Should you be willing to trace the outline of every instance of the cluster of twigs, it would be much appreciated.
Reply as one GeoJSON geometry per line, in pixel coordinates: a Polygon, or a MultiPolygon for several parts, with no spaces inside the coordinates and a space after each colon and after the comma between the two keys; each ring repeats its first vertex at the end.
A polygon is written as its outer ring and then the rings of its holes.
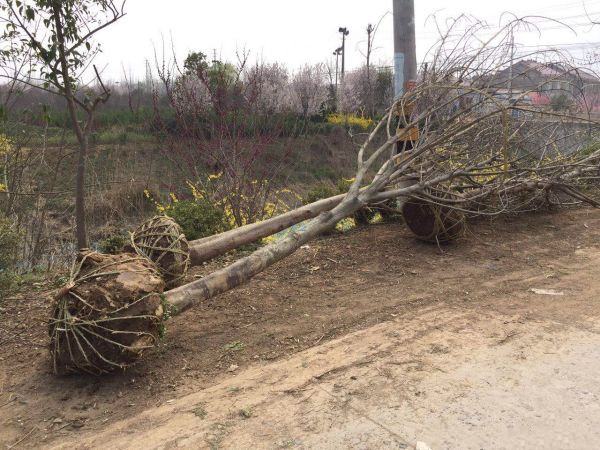
{"type": "MultiPolygon", "coordinates": [[[[559,79],[564,89],[556,94],[585,95],[579,79],[582,69],[570,65],[569,61],[556,52],[538,52],[529,56],[534,67],[560,67],[555,78],[546,76],[535,84],[533,74],[523,71],[506,72],[515,62],[509,49],[511,36],[518,28],[531,25],[523,21],[514,21],[494,33],[483,44],[474,38],[486,28],[478,23],[456,42],[448,37],[437,50],[433,61],[424,72],[416,88],[399,102],[400,117],[406,117],[406,110],[414,110],[404,125],[405,131],[415,126],[420,132],[420,137],[411,150],[385,162],[371,183],[392,185],[403,177],[412,177],[421,188],[410,195],[431,203],[461,210],[471,215],[496,215],[537,209],[545,203],[559,204],[584,202],[597,206],[597,201],[590,194],[599,175],[600,149],[592,143],[598,124],[582,111],[555,111],[548,108],[538,108],[528,103],[528,96],[543,91],[548,84],[559,79]],[[528,87],[513,91],[506,88],[524,79],[528,80],[528,87]],[[509,97],[501,99],[499,92],[509,97]],[[545,62],[554,57],[551,63],[545,62]]],[[[394,140],[396,134],[394,115],[389,114],[387,126],[388,140],[394,140]]]]}
{"type": "MultiPolygon", "coordinates": [[[[530,82],[528,87],[515,90],[508,99],[498,95],[507,85],[506,76],[500,77],[515,61],[511,38],[518,29],[533,26],[524,20],[514,20],[494,32],[479,22],[475,23],[456,40],[450,31],[443,38],[414,88],[403,96],[366,139],[358,152],[355,181],[344,198],[333,201],[334,207],[313,219],[304,229],[262,249],[232,265],[195,282],[167,293],[167,299],[182,309],[239,284],[285,256],[363,206],[397,197],[427,202],[431,207],[431,214],[441,216],[439,208],[456,210],[471,215],[496,215],[537,209],[548,201],[561,204],[581,202],[597,205],[592,189],[599,175],[600,151],[591,144],[597,123],[577,111],[558,111],[532,106],[526,102],[527,96],[543,89],[553,78],[546,77],[537,84],[530,82]],[[414,129],[419,129],[419,137],[409,146],[403,145],[414,129]]],[[[561,66],[560,81],[579,90],[578,77],[582,72],[557,52],[540,51],[527,57],[546,65],[551,59],[554,67],[561,66]]],[[[192,245],[193,259],[200,260],[201,248],[212,249],[220,237],[192,245]]],[[[531,75],[515,71],[511,74],[510,83],[531,75]]],[[[223,242],[232,241],[244,231],[229,232],[223,242]]]]}

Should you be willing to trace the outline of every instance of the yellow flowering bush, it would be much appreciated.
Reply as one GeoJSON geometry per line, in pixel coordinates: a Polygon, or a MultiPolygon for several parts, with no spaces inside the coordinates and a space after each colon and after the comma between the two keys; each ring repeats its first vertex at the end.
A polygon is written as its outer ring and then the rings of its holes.
{"type": "Polygon", "coordinates": [[[11,149],[12,145],[11,141],[4,135],[0,133],[0,192],[6,192],[8,189],[6,177],[6,170],[5,163],[7,156],[11,149]]]}
{"type": "Polygon", "coordinates": [[[158,213],[168,215],[178,222],[189,240],[198,239],[251,223],[270,218],[290,210],[288,203],[289,199],[296,201],[300,200],[299,196],[289,189],[271,190],[267,189],[267,180],[254,180],[249,183],[253,189],[247,194],[233,191],[226,186],[222,178],[222,173],[208,175],[201,183],[186,182],[191,198],[184,200],[177,197],[174,193],[170,193],[168,201],[164,203],[153,198],[149,191],[145,191],[145,196],[153,202],[158,213]]]}
{"type": "Polygon", "coordinates": [[[346,125],[359,128],[366,130],[370,128],[373,124],[373,120],[369,118],[361,117],[357,116],[353,114],[345,114],[335,113],[329,115],[327,119],[328,123],[335,125],[345,126],[346,125]]]}
{"type": "Polygon", "coordinates": [[[0,156],[3,156],[7,154],[10,150],[12,146],[12,143],[9,138],[2,134],[0,134],[0,156]]]}

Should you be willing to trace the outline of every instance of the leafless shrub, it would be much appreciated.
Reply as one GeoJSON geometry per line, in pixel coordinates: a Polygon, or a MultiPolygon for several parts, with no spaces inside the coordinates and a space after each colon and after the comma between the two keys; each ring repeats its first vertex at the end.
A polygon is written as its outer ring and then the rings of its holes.
{"type": "Polygon", "coordinates": [[[193,184],[195,192],[206,192],[216,204],[220,204],[233,218],[237,225],[262,219],[268,212],[278,177],[287,163],[289,148],[283,145],[285,138],[283,128],[288,118],[285,114],[288,96],[287,86],[288,74],[283,66],[260,63],[248,67],[246,54],[240,54],[237,65],[219,61],[208,62],[205,55],[192,52],[181,67],[174,62],[170,66],[166,63],[157,64],[158,74],[168,101],[167,113],[156,104],[156,126],[161,132],[161,147],[163,153],[181,173],[181,184],[174,191],[182,192],[181,186],[193,184]]]}

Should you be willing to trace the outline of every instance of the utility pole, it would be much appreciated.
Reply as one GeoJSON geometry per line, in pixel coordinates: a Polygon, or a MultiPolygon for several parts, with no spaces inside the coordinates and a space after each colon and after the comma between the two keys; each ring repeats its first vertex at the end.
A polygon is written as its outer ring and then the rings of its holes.
{"type": "Polygon", "coordinates": [[[372,24],[368,24],[367,30],[367,38],[368,36],[367,45],[366,63],[367,77],[367,87],[368,91],[367,100],[367,104],[368,114],[372,117],[374,116],[374,112],[373,91],[371,83],[371,69],[370,65],[371,61],[371,56],[375,29],[372,24]]]}
{"type": "Polygon", "coordinates": [[[336,58],[335,79],[334,101],[334,105],[336,112],[339,110],[339,98],[338,85],[339,63],[339,58],[342,53],[343,53],[343,49],[342,47],[338,47],[333,53],[333,54],[336,58]]]}
{"type": "Polygon", "coordinates": [[[346,36],[350,35],[349,34],[349,30],[345,27],[341,27],[340,26],[339,31],[342,35],[342,58],[341,79],[342,86],[343,84],[345,72],[345,42],[346,36]]]}
{"type": "Polygon", "coordinates": [[[336,62],[335,81],[335,88],[336,94],[337,96],[338,83],[339,63],[339,57],[342,53],[344,48],[340,47],[333,52],[334,57],[335,55],[336,57],[336,62]]]}
{"type": "Polygon", "coordinates": [[[395,53],[394,57],[395,73],[395,99],[401,97],[404,93],[404,86],[407,81],[416,80],[417,76],[416,46],[415,29],[415,21],[414,0],[393,0],[394,34],[394,49],[395,53]]]}

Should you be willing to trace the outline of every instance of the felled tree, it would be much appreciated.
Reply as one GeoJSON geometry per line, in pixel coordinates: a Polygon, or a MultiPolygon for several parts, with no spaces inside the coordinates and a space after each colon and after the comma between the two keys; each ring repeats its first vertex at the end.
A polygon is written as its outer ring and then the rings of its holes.
{"type": "MultiPolygon", "coordinates": [[[[404,204],[418,204],[422,206],[413,210],[413,218],[422,224],[441,227],[431,231],[436,239],[450,237],[453,231],[447,227],[465,215],[497,215],[541,208],[544,202],[558,204],[585,202],[598,206],[595,196],[600,176],[600,150],[579,139],[576,125],[585,119],[551,111],[533,109],[516,102],[504,102],[496,96],[498,84],[495,74],[513,61],[507,49],[512,32],[524,23],[516,20],[495,32],[482,45],[476,34],[485,30],[481,24],[471,24],[470,32],[458,40],[443,39],[431,63],[416,87],[391,108],[358,150],[355,180],[346,194],[288,213],[286,220],[296,220],[317,215],[300,231],[292,232],[280,240],[264,247],[224,268],[193,282],[164,293],[165,304],[171,313],[181,313],[205,300],[238,286],[296,250],[366,205],[393,198],[409,200],[404,204]],[[417,126],[420,132],[411,149],[399,149],[397,144],[413,133],[417,126]],[[562,133],[572,123],[575,131],[562,133]],[[567,142],[574,137],[574,144],[567,148],[567,142]],[[401,117],[400,129],[396,124],[401,117]]],[[[268,228],[263,224],[256,224],[193,244],[196,262],[202,257],[196,251],[199,247],[210,248],[217,242],[225,246],[258,236],[268,228]]],[[[109,348],[109,362],[101,367],[106,371],[130,364],[131,351],[123,361],[109,348]]],[[[88,334],[87,353],[95,354],[106,345],[106,339],[98,341],[88,334]]],[[[79,311],[75,308],[69,310],[71,322],[62,322],[61,330],[79,322],[79,311]]],[[[120,335],[122,326],[130,326],[117,315],[113,332],[120,335]]],[[[80,286],[74,281],[69,289],[60,292],[59,302],[80,286]]],[[[269,227],[284,226],[284,222],[276,223],[277,218],[267,222],[269,227]]],[[[60,354],[54,359],[68,363],[68,355],[60,354]]],[[[111,317],[111,311],[104,311],[103,320],[111,317]]]]}

